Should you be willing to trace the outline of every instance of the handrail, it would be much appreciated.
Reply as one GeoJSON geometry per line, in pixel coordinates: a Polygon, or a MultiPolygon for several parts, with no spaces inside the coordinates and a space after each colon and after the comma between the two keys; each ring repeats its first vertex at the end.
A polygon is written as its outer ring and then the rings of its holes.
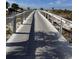
{"type": "MultiPolygon", "coordinates": [[[[51,29],[52,28],[54,29],[52,31],[59,33],[57,29],[53,26],[52,26],[50,22],[48,22],[48,21],[38,10],[38,14],[42,17],[42,20],[43,18],[47,25],[48,23],[51,29]]],[[[65,40],[63,41],[67,41],[65,37],[62,35],[61,35],[63,40],[61,40],[61,41],[65,40]]],[[[61,27],[61,29],[62,29],[62,28],[61,27]]],[[[61,33],[60,32],[60,34],[61,34],[61,33]]]]}
{"type": "Polygon", "coordinates": [[[64,19],[62,20],[64,23],[64,20],[67,22],[72,24],[72,21],[69,20],[62,17],[55,14],[52,14],[48,12],[39,10],[42,12],[47,13],[47,14],[56,18],[59,20],[64,19]]]}
{"type": "Polygon", "coordinates": [[[27,11],[25,11],[23,12],[10,17],[6,17],[6,19],[14,18],[14,17],[24,14],[25,12],[29,12],[27,11]]]}
{"type": "Polygon", "coordinates": [[[56,21],[58,25],[60,25],[61,28],[61,23],[64,25],[62,27],[70,31],[71,31],[72,25],[72,21],[69,20],[57,15],[50,13],[46,11],[41,10],[39,11],[45,14],[46,17],[46,15],[51,16],[50,18],[48,17],[50,20],[51,21],[53,22],[56,21]],[[54,18],[58,20],[54,20],[53,20],[52,17],[54,18]],[[59,24],[59,22],[60,22],[60,23],[59,24]]]}
{"type": "Polygon", "coordinates": [[[10,17],[6,17],[7,21],[6,20],[7,24],[13,22],[12,27],[13,25],[13,33],[17,32],[16,31],[16,24],[17,26],[16,21],[17,20],[16,17],[18,16],[22,16],[19,18],[21,18],[20,22],[21,20],[21,24],[23,24],[23,21],[26,17],[27,12],[31,12],[31,10],[29,11],[25,11],[23,12],[10,17]]]}

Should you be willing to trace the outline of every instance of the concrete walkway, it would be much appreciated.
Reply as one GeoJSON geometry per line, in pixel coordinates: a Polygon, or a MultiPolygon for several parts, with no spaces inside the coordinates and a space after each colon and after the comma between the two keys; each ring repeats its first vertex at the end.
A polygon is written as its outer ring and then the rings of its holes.
{"type": "Polygon", "coordinates": [[[51,23],[42,15],[41,15],[39,11],[35,11],[33,12],[32,12],[23,24],[17,29],[16,33],[13,34],[9,40],[8,39],[6,46],[7,44],[7,52],[6,50],[7,54],[7,59],[71,59],[72,55],[72,50],[71,48],[64,37],[61,35],[59,33],[51,23]]]}

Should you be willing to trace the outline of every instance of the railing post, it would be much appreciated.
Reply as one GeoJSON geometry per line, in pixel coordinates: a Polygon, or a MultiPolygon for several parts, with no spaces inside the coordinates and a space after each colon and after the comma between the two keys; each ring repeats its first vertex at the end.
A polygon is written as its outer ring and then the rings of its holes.
{"type": "Polygon", "coordinates": [[[61,17],[60,28],[60,32],[62,35],[62,26],[63,28],[62,19],[61,17]]]}
{"type": "Polygon", "coordinates": [[[25,20],[27,17],[27,13],[29,12],[25,12],[25,20]]]}
{"type": "Polygon", "coordinates": [[[25,13],[24,11],[23,16],[23,20],[25,20],[25,15],[24,17],[25,13]]]}
{"type": "Polygon", "coordinates": [[[44,15],[45,17],[45,12],[44,15]]]}
{"type": "Polygon", "coordinates": [[[52,26],[53,24],[54,20],[53,22],[52,18],[51,16],[52,26]]]}
{"type": "Polygon", "coordinates": [[[23,14],[21,14],[21,24],[23,24],[23,14]]]}
{"type": "Polygon", "coordinates": [[[25,12],[24,15],[25,21],[26,19],[26,13],[28,12],[25,12]]]}
{"type": "Polygon", "coordinates": [[[16,17],[15,15],[13,22],[13,33],[16,33],[16,17]]]}
{"type": "Polygon", "coordinates": [[[49,15],[47,13],[47,18],[49,21],[49,15]]]}
{"type": "Polygon", "coordinates": [[[25,20],[25,12],[23,15],[23,19],[25,20]]]}
{"type": "Polygon", "coordinates": [[[47,19],[47,14],[45,12],[45,16],[47,19]]]}

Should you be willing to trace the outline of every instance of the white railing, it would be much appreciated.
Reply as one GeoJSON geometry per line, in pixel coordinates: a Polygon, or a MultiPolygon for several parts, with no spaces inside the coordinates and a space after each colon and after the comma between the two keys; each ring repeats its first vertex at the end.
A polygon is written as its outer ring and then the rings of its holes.
{"type": "Polygon", "coordinates": [[[53,22],[56,22],[60,27],[60,31],[62,34],[62,28],[66,29],[67,30],[71,31],[72,27],[72,21],[70,21],[60,16],[50,13],[49,12],[40,10],[40,12],[44,14],[46,16],[44,17],[48,17],[46,18],[50,20],[49,21],[53,24],[53,22]]]}
{"type": "Polygon", "coordinates": [[[18,28],[20,24],[23,24],[23,22],[32,11],[25,11],[23,12],[10,17],[6,17],[6,26],[7,24],[10,28],[11,27],[12,32],[15,33],[16,32],[16,28],[18,28]]]}

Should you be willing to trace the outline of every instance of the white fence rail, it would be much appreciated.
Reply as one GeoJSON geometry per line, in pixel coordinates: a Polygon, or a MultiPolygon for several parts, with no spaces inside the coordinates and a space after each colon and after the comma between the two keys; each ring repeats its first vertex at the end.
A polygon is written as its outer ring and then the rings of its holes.
{"type": "Polygon", "coordinates": [[[29,15],[31,11],[24,11],[24,12],[17,14],[13,16],[9,17],[6,18],[6,24],[12,25],[13,27],[13,33],[17,32],[16,31],[16,27],[17,29],[16,25],[17,26],[16,24],[17,22],[22,24],[25,19],[26,19],[28,13],[28,15],[29,15]]]}
{"type": "Polygon", "coordinates": [[[72,21],[70,21],[62,17],[48,12],[44,11],[39,10],[41,11],[40,12],[44,13],[46,17],[47,14],[47,18],[51,20],[49,21],[53,22],[51,23],[55,22],[59,25],[61,26],[62,25],[62,29],[63,28],[67,30],[71,31],[72,27],[72,21]],[[62,23],[62,24],[61,24],[61,23],[62,23]]]}

